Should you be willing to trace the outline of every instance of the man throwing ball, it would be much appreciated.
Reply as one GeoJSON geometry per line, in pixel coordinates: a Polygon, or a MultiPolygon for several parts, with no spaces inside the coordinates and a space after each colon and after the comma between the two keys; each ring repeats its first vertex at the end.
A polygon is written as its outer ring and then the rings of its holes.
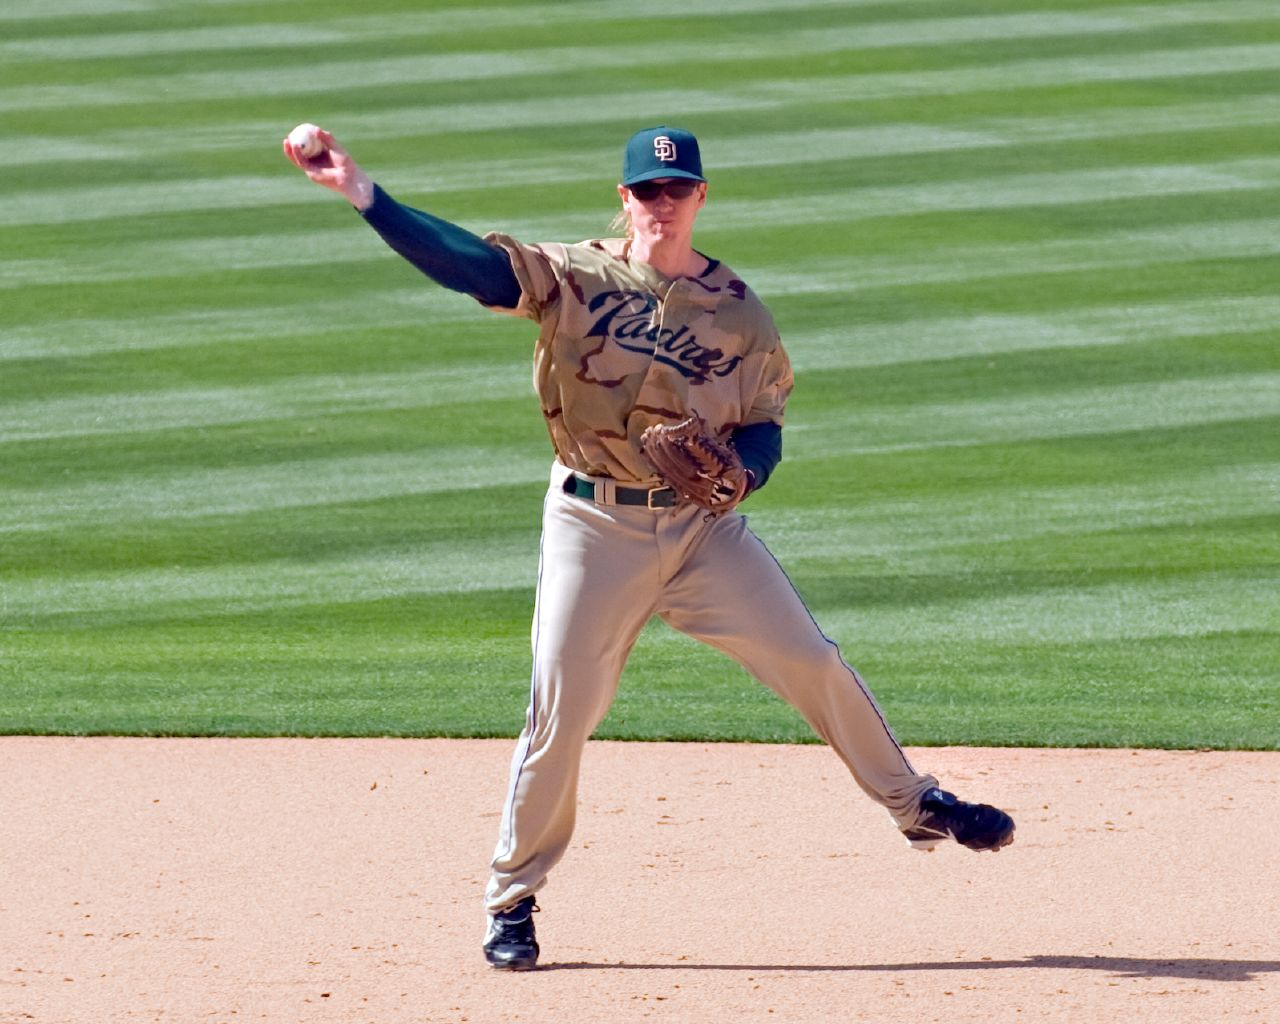
{"type": "Polygon", "coordinates": [[[820,629],[781,567],[737,511],[738,504],[765,485],[781,457],[781,428],[793,381],[790,363],[767,308],[731,267],[693,248],[694,224],[709,194],[697,139],[686,130],[661,126],[638,131],[626,142],[618,191],[626,235],[571,244],[526,243],[503,234],[478,235],[393,200],[322,130],[320,154],[308,158],[285,139],[284,154],[314,181],[344,195],[391,247],[437,282],[493,310],[531,320],[539,328],[533,354],[534,382],[554,455],[543,511],[541,552],[532,635],[532,686],[526,721],[516,748],[486,895],[485,957],[495,969],[520,970],[536,967],[535,897],[571,842],[583,745],[610,708],[628,653],[652,616],[722,651],[795,707],[841,759],[862,791],[884,808],[912,846],[924,850],[951,839],[973,850],[998,850],[1013,841],[1014,822],[994,806],[962,802],[912,767],[863,680],[820,629]]]}

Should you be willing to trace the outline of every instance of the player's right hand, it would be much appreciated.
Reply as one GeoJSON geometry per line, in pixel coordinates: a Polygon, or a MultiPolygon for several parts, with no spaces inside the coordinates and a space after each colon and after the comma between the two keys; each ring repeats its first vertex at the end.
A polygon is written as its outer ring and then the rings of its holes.
{"type": "Polygon", "coordinates": [[[318,156],[311,158],[304,157],[292,144],[287,136],[282,141],[283,152],[287,159],[304,172],[310,180],[342,195],[359,210],[365,210],[373,201],[373,182],[330,132],[320,129],[318,136],[325,148],[318,156]]]}

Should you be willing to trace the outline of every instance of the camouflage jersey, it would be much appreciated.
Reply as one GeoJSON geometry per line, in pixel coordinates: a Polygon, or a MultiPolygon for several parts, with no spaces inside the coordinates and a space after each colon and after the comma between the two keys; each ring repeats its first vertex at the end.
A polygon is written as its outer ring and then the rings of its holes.
{"type": "Polygon", "coordinates": [[[652,423],[678,421],[695,412],[703,416],[721,441],[740,428],[769,422],[780,428],[793,381],[790,363],[768,309],[729,267],[714,260],[698,277],[668,278],[647,263],[628,260],[629,241],[622,239],[591,240],[577,244],[524,244],[496,232],[484,239],[507,253],[522,293],[513,308],[490,307],[540,324],[533,362],[533,382],[556,454],[567,467],[585,474],[653,485],[659,482],[639,451],[639,436],[652,423]]]}

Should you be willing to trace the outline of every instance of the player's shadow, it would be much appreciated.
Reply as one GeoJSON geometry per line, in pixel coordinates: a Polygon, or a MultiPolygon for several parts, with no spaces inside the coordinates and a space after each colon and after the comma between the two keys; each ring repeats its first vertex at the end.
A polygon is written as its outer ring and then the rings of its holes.
{"type": "Polygon", "coordinates": [[[803,965],[663,963],[657,964],[571,962],[545,964],[543,970],[644,970],[815,973],[844,972],[891,973],[920,971],[973,971],[1029,969],[1092,970],[1128,978],[1176,978],[1228,982],[1252,981],[1262,974],[1280,972],[1280,961],[1234,960],[1203,958],[1137,958],[1133,957],[1036,955],[1021,959],[838,965],[803,965]]]}

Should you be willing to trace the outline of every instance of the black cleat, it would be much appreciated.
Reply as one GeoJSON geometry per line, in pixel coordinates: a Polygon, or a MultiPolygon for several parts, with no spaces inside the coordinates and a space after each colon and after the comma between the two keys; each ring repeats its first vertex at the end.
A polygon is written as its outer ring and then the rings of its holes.
{"type": "Polygon", "coordinates": [[[917,825],[902,831],[914,850],[930,851],[946,839],[953,839],[965,847],[977,851],[997,851],[1013,842],[1015,829],[1014,821],[1008,814],[990,805],[969,803],[958,799],[951,793],[933,787],[923,794],[920,804],[922,815],[917,825]]]}
{"type": "Polygon", "coordinates": [[[490,916],[488,930],[483,948],[487,962],[496,969],[517,971],[535,969],[540,951],[536,938],[532,914],[538,910],[533,896],[527,896],[513,907],[490,916]]]}

